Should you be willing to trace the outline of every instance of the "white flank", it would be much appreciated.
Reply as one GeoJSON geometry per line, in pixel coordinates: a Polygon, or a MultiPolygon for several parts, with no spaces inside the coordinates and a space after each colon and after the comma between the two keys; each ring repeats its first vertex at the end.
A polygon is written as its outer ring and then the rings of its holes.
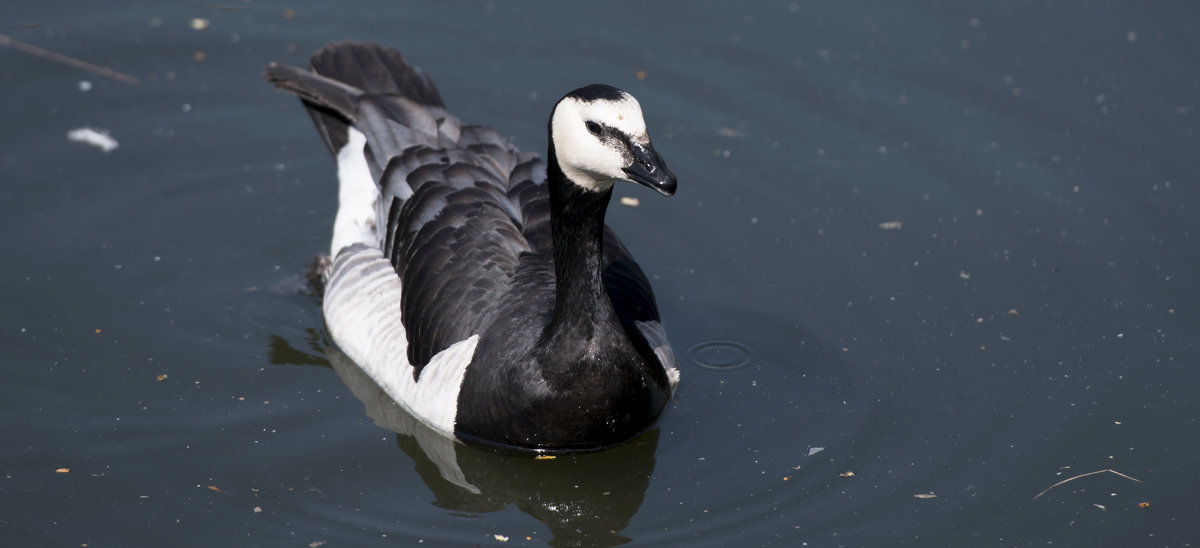
{"type": "Polygon", "coordinates": [[[458,396],[467,367],[471,361],[479,336],[475,335],[452,345],[436,355],[422,370],[419,382],[413,379],[413,367],[408,363],[406,331],[401,320],[401,283],[390,263],[382,255],[381,250],[361,245],[344,248],[334,259],[324,299],[324,313],[330,334],[339,347],[394,399],[418,419],[432,428],[447,434],[453,434],[457,411],[458,396]]]}
{"type": "Polygon", "coordinates": [[[366,138],[364,134],[351,126],[348,143],[338,151],[337,159],[339,186],[339,206],[335,221],[330,256],[335,258],[341,249],[355,243],[361,243],[373,247],[378,246],[378,238],[376,230],[377,203],[380,197],[379,189],[371,174],[365,155],[366,138]]]}
{"type": "Polygon", "coordinates": [[[663,367],[667,376],[673,394],[679,380],[680,374],[675,357],[666,336],[665,330],[659,321],[636,321],[635,325],[651,346],[663,367]]]}
{"type": "Polygon", "coordinates": [[[82,143],[98,147],[104,152],[108,153],[118,148],[120,144],[105,130],[99,130],[88,127],[74,129],[69,131],[67,136],[69,141],[82,143]]]}

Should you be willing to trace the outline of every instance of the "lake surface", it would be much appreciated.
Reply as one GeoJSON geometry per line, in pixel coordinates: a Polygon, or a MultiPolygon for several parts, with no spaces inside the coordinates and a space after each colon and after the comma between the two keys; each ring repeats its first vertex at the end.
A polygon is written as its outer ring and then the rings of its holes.
{"type": "Polygon", "coordinates": [[[1069,1],[660,3],[322,2],[138,3],[17,0],[0,7],[1,35],[133,76],[136,85],[0,47],[0,241],[7,259],[1,274],[0,537],[11,546],[857,546],[1189,546],[1200,542],[1200,401],[1200,290],[1200,139],[1200,8],[1190,2],[1069,1]],[[670,200],[631,184],[616,191],[639,205],[612,204],[608,219],[651,277],[682,371],[682,385],[656,429],[621,449],[549,460],[496,455],[440,442],[415,426],[329,344],[317,299],[303,283],[304,268],[328,243],[336,201],[333,165],[297,100],[266,85],[260,73],[271,60],[300,65],[323,44],[347,38],[395,46],[435,78],[450,109],[467,122],[491,124],[526,150],[544,150],[546,120],[557,97],[580,85],[601,81],[629,90],[641,100],[657,148],[680,179],[670,200]],[[104,128],[120,145],[110,153],[66,138],[70,129],[104,128]]]}

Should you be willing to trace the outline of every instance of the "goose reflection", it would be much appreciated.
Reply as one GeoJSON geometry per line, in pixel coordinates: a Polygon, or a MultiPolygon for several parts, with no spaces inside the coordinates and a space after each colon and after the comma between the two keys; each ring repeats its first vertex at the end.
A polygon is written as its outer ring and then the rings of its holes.
{"type": "MultiPolygon", "coordinates": [[[[511,504],[545,524],[553,535],[549,543],[553,546],[615,546],[632,540],[621,533],[640,508],[654,468],[659,433],[656,429],[627,444],[595,453],[560,455],[553,459],[537,459],[531,454],[503,454],[470,446],[442,435],[423,425],[397,404],[349,358],[336,348],[319,344],[336,373],[364,405],[367,413],[377,425],[397,433],[398,446],[414,461],[416,470],[435,497],[433,505],[450,511],[479,514],[499,511],[511,504]]],[[[272,337],[271,361],[312,364],[317,357],[293,348],[280,338],[272,337]]]]}

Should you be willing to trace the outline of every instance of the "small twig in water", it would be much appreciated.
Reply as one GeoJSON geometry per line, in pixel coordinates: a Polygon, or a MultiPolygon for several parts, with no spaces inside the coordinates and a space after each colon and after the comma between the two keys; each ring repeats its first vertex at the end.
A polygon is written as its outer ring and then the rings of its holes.
{"type": "Polygon", "coordinates": [[[1130,476],[1111,469],[1103,469],[1074,476],[1058,482],[1050,486],[1033,497],[1034,501],[1038,498],[1054,488],[1071,481],[1085,477],[1106,472],[1112,473],[1121,477],[1140,483],[1142,483],[1142,481],[1130,476]]]}
{"type": "Polygon", "coordinates": [[[136,85],[140,83],[138,79],[111,69],[86,62],[16,40],[4,34],[0,34],[0,45],[8,46],[28,54],[47,59],[76,68],[98,74],[121,82],[136,85]]]}

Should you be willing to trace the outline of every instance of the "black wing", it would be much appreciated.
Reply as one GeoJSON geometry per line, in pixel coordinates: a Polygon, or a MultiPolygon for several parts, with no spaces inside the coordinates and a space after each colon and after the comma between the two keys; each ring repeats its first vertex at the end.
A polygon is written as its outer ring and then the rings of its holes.
{"type": "Polygon", "coordinates": [[[312,72],[273,63],[266,76],[279,87],[300,95],[329,150],[336,155],[346,143],[351,125],[366,135],[368,163],[381,192],[376,223],[381,251],[390,260],[402,282],[402,316],[408,340],[409,362],[419,371],[438,352],[477,333],[490,322],[496,300],[508,290],[521,253],[549,248],[548,202],[546,198],[544,166],[535,154],[523,153],[488,127],[463,125],[447,111],[432,81],[406,62],[397,51],[376,45],[345,42],[328,46],[312,57],[312,72]]]}
{"type": "Polygon", "coordinates": [[[615,311],[629,337],[643,355],[653,355],[653,346],[637,326],[637,322],[661,322],[660,317],[650,283],[640,267],[614,233],[606,227],[604,235],[604,263],[603,278],[615,311]]]}

